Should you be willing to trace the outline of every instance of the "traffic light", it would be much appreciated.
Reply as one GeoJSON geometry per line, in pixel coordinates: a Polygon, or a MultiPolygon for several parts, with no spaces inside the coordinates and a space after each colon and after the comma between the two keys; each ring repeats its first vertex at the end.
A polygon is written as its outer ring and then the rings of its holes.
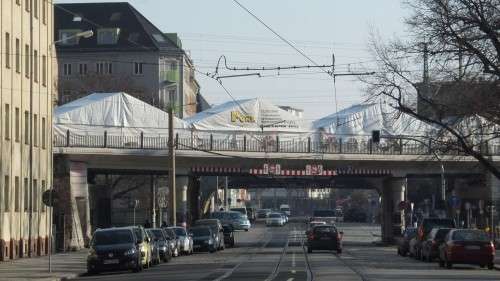
{"type": "Polygon", "coordinates": [[[380,130],[373,130],[372,133],[372,142],[375,143],[379,143],[380,141],[380,130]]]}

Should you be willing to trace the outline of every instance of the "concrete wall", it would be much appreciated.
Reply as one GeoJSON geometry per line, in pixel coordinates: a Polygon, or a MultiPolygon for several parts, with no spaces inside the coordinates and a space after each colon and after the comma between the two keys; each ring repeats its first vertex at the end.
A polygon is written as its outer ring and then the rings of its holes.
{"type": "Polygon", "coordinates": [[[55,56],[52,52],[51,45],[53,41],[53,6],[47,1],[37,1],[37,15],[33,14],[33,37],[30,36],[30,15],[25,6],[25,1],[3,0],[0,4],[0,115],[0,155],[1,159],[0,182],[0,260],[14,259],[20,257],[42,255],[47,253],[49,208],[42,207],[41,199],[43,191],[52,185],[52,137],[52,107],[54,87],[54,79],[57,69],[52,67],[56,64],[55,56]],[[30,173],[30,142],[32,146],[32,168],[30,173]],[[30,103],[30,83],[32,87],[32,103],[30,103]],[[30,46],[27,53],[24,47],[30,46]],[[34,123],[30,127],[30,120],[34,123]]]}

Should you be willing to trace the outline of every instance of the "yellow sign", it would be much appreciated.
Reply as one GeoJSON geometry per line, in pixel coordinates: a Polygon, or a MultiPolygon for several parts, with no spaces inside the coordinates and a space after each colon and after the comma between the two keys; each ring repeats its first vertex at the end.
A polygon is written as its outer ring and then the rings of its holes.
{"type": "Polygon", "coordinates": [[[255,119],[254,116],[244,114],[238,111],[231,111],[231,122],[234,123],[238,121],[242,123],[255,123],[255,119]]]}

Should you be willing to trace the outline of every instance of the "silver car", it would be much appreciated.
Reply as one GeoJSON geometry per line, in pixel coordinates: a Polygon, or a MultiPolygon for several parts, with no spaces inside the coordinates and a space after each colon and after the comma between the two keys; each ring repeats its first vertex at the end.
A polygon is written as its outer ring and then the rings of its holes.
{"type": "Polygon", "coordinates": [[[188,255],[193,253],[193,240],[184,227],[169,227],[166,229],[170,229],[175,232],[176,235],[179,242],[179,250],[181,254],[185,254],[188,255]]]}
{"type": "Polygon", "coordinates": [[[219,212],[214,212],[210,214],[210,218],[219,219],[223,225],[229,225],[235,230],[243,230],[247,231],[251,228],[251,224],[248,218],[244,215],[237,211],[221,211],[219,212]]]}
{"type": "Polygon", "coordinates": [[[271,213],[267,216],[266,221],[266,226],[283,226],[285,223],[284,219],[281,213],[271,213]]]}

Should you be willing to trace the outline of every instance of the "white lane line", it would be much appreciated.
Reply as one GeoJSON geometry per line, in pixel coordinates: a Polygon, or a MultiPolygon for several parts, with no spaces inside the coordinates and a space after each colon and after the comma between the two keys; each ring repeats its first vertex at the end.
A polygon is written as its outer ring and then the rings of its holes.
{"type": "Polygon", "coordinates": [[[293,281],[295,279],[292,277],[288,279],[286,280],[288,281],[293,281]]]}
{"type": "Polygon", "coordinates": [[[295,269],[296,265],[296,255],[295,251],[291,252],[293,253],[292,256],[292,267],[294,267],[295,269]]]}

